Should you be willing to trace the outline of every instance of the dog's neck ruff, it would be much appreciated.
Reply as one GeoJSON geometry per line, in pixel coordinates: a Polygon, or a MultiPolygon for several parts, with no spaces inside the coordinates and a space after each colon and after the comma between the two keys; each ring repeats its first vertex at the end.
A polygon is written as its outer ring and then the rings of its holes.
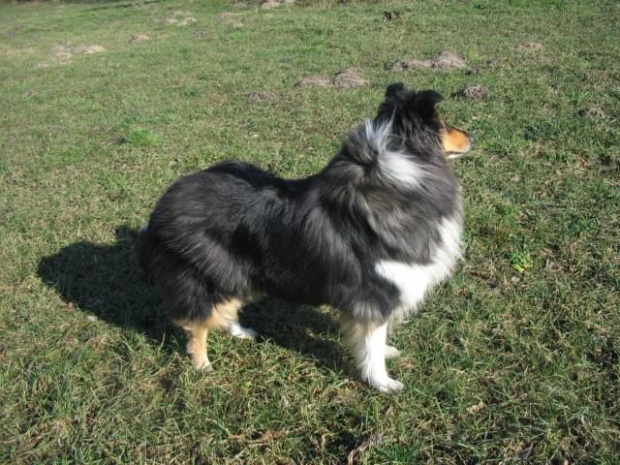
{"type": "Polygon", "coordinates": [[[375,266],[376,272],[397,287],[400,293],[399,307],[391,315],[392,320],[401,320],[411,313],[415,311],[426,295],[433,287],[449,277],[458,261],[462,259],[461,238],[463,226],[460,214],[450,218],[444,218],[438,228],[440,239],[435,246],[431,262],[423,265],[386,260],[379,261],[375,266]]]}

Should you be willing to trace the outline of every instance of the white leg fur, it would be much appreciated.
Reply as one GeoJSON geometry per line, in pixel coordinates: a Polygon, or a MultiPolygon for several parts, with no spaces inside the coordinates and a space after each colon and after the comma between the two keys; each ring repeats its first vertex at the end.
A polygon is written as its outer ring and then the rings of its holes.
{"type": "Polygon", "coordinates": [[[401,351],[395,347],[393,346],[387,345],[385,350],[385,354],[386,358],[395,358],[400,356],[401,355],[401,351]]]}
{"type": "Polygon", "coordinates": [[[237,322],[232,322],[229,328],[229,333],[234,337],[244,339],[254,339],[258,334],[254,329],[244,327],[237,322]]]}
{"type": "Polygon", "coordinates": [[[390,378],[387,373],[385,363],[387,348],[386,344],[387,334],[387,323],[380,325],[364,323],[359,323],[345,322],[343,327],[348,345],[350,346],[358,366],[361,371],[361,377],[373,387],[384,393],[396,392],[402,390],[404,386],[401,382],[390,378]]]}

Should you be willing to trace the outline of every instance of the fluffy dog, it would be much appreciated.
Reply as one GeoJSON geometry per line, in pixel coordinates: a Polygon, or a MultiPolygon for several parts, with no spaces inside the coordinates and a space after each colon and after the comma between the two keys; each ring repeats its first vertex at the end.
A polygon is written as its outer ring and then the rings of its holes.
{"type": "Polygon", "coordinates": [[[207,332],[221,327],[240,337],[251,337],[256,333],[239,325],[236,313],[250,297],[266,294],[290,302],[316,305],[327,304],[341,311],[342,330],[364,380],[382,392],[400,391],[404,384],[387,376],[385,358],[400,354],[397,349],[386,344],[388,323],[397,321],[418,308],[428,290],[449,276],[460,257],[464,214],[460,189],[445,159],[468,151],[472,142],[467,134],[444,123],[434,108],[443,97],[435,91],[413,92],[401,84],[390,85],[376,116],[348,135],[340,150],[321,172],[301,180],[284,180],[249,164],[226,162],[180,179],[158,200],[148,224],[138,238],[138,256],[142,267],[152,278],[173,321],[190,333],[187,349],[197,369],[211,369],[206,346],[207,332]]]}

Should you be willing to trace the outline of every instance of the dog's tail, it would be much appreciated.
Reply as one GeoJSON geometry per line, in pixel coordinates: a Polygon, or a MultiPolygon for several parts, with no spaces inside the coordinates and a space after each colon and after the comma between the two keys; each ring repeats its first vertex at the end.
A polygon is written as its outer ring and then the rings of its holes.
{"type": "Polygon", "coordinates": [[[380,119],[378,120],[369,120],[351,133],[345,141],[334,165],[337,171],[332,168],[332,173],[336,173],[341,177],[346,174],[346,180],[354,183],[363,180],[373,179],[378,182],[401,189],[417,188],[424,178],[424,173],[415,159],[403,151],[402,137],[393,134],[394,121],[389,119],[380,119]]]}

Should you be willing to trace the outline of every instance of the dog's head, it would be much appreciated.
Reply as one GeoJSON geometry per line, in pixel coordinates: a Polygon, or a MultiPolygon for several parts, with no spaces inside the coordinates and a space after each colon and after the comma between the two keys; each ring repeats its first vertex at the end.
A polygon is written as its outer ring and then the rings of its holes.
{"type": "Polygon", "coordinates": [[[408,89],[401,83],[389,85],[386,91],[385,101],[380,105],[375,121],[377,125],[385,124],[391,121],[391,128],[392,136],[401,139],[403,143],[412,153],[423,154],[428,153],[429,148],[438,147],[446,158],[456,158],[468,152],[472,145],[472,140],[466,132],[446,124],[437,111],[435,106],[444,99],[439,93],[431,90],[416,92],[408,89]]]}

